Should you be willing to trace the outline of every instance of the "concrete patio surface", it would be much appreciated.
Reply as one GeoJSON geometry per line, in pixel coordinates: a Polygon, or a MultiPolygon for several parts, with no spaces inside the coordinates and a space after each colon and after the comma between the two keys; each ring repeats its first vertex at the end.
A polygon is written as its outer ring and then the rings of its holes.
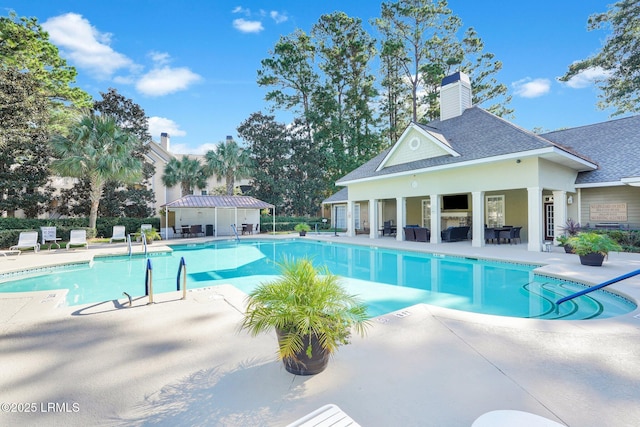
{"type": "MultiPolygon", "coordinates": [[[[30,426],[57,425],[73,426],[98,425],[283,426],[326,404],[333,402],[362,426],[470,426],[477,417],[492,410],[511,409],[530,412],[570,426],[640,426],[640,310],[610,319],[582,321],[546,321],[475,314],[420,304],[372,320],[367,335],[338,350],[325,372],[308,378],[287,373],[276,358],[276,334],[253,337],[239,330],[245,295],[230,285],[190,290],[185,301],[178,292],[156,295],[155,304],[147,305],[147,298],[136,298],[132,308],[122,300],[82,306],[63,306],[64,290],[0,295],[0,425],[30,426]]],[[[541,273],[594,283],[640,268],[640,254],[611,254],[602,268],[582,267],[576,256],[557,250],[550,253],[529,253],[523,245],[493,245],[475,249],[467,242],[430,244],[363,237],[352,238],[310,235],[306,238],[535,263],[544,264],[541,273]]],[[[100,253],[125,252],[124,245],[93,245],[88,249],[43,251],[0,260],[0,273],[68,262],[85,262],[100,253]]],[[[635,300],[640,300],[640,279],[635,277],[610,287],[635,300]]],[[[166,250],[155,242],[152,250],[166,250]]]]}

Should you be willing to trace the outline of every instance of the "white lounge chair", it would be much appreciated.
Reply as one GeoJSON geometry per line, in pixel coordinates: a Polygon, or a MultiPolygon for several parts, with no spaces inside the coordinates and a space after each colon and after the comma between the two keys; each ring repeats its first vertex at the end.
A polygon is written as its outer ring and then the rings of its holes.
{"type": "Polygon", "coordinates": [[[70,235],[70,240],[67,244],[66,247],[67,251],[71,246],[84,246],[88,249],[89,245],[86,239],[86,230],[71,230],[70,235]]]}
{"type": "Polygon", "coordinates": [[[357,423],[345,413],[335,404],[327,404],[288,425],[287,427],[317,427],[321,426],[350,427],[360,427],[360,424],[357,423]]]}
{"type": "Polygon", "coordinates": [[[117,225],[113,227],[112,237],[110,239],[110,243],[111,243],[115,240],[119,240],[126,241],[126,238],[127,239],[125,234],[126,230],[125,226],[117,225]]]}
{"type": "Polygon", "coordinates": [[[32,232],[21,232],[19,236],[19,242],[15,245],[9,248],[10,251],[31,248],[36,252],[40,249],[40,245],[38,242],[38,234],[37,230],[32,232]]]}

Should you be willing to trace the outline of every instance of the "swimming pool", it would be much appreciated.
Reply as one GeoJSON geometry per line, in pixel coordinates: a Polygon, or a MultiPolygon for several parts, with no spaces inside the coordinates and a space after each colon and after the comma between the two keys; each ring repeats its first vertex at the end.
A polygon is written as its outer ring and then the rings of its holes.
{"type": "MultiPolygon", "coordinates": [[[[326,265],[330,271],[343,277],[343,283],[351,293],[359,295],[368,306],[370,315],[377,316],[408,307],[417,303],[424,303],[466,311],[514,317],[552,319],[584,319],[612,317],[632,311],[637,307],[634,303],[607,291],[597,291],[562,304],[557,312],[553,301],[585,288],[579,284],[533,274],[535,266],[464,258],[300,239],[285,240],[217,241],[204,244],[173,246],[173,253],[151,256],[154,293],[175,291],[180,259],[184,258],[187,268],[187,288],[191,289],[230,283],[248,294],[259,283],[275,278],[278,273],[276,262],[284,256],[293,257],[310,256],[316,265],[326,265]]],[[[69,305],[86,304],[122,298],[125,291],[133,297],[143,295],[147,262],[145,257],[98,257],[93,263],[46,270],[11,280],[5,276],[0,284],[0,292],[16,292],[59,289],[69,289],[67,300],[69,305]]]]}

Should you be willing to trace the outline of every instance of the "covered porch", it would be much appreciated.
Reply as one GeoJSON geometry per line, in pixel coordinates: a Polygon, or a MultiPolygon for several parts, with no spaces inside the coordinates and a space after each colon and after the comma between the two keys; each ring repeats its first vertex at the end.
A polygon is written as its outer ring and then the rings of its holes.
{"type": "Polygon", "coordinates": [[[229,196],[187,195],[162,206],[165,212],[161,222],[162,226],[161,233],[164,240],[179,237],[230,236],[247,233],[251,234],[260,232],[260,212],[264,209],[269,209],[273,211],[274,223],[271,228],[275,231],[275,206],[249,196],[229,196]]]}

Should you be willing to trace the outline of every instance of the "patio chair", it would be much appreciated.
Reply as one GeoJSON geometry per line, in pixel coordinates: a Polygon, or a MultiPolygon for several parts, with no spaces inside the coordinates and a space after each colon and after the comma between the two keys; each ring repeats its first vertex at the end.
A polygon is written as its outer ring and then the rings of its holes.
{"type": "Polygon", "coordinates": [[[89,246],[86,237],[86,230],[71,230],[70,235],[70,239],[66,246],[67,251],[72,246],[84,246],[88,249],[89,246]]]}
{"type": "Polygon", "coordinates": [[[182,229],[176,229],[176,227],[174,226],[172,226],[173,234],[174,237],[179,237],[177,236],[185,237],[183,236],[182,235],[182,229]]]}
{"type": "Polygon", "coordinates": [[[40,249],[40,245],[38,242],[38,231],[31,231],[29,232],[20,232],[19,239],[17,244],[9,248],[10,251],[32,248],[36,252],[40,249]]]}
{"type": "Polygon", "coordinates": [[[485,243],[493,242],[496,238],[495,233],[495,229],[491,227],[485,227],[484,232],[485,243]]]}
{"type": "Polygon", "coordinates": [[[204,233],[202,229],[202,225],[192,225],[189,232],[190,236],[194,236],[198,237],[198,235],[202,234],[204,237],[204,233]]]}
{"type": "Polygon", "coordinates": [[[405,239],[407,241],[416,241],[415,227],[411,226],[407,227],[404,227],[405,239]]]}
{"type": "Polygon", "coordinates": [[[510,229],[509,236],[509,242],[512,243],[516,240],[520,241],[521,244],[520,232],[522,227],[518,226],[519,227],[513,227],[510,229]]]}
{"type": "Polygon", "coordinates": [[[126,230],[125,226],[117,225],[113,226],[112,237],[110,238],[110,242],[111,244],[114,240],[121,241],[119,240],[124,241],[126,242],[127,238],[126,237],[126,230]]]}
{"type": "Polygon", "coordinates": [[[426,242],[430,241],[430,231],[428,228],[422,227],[418,227],[414,229],[415,231],[415,240],[419,242],[426,242]]]}

